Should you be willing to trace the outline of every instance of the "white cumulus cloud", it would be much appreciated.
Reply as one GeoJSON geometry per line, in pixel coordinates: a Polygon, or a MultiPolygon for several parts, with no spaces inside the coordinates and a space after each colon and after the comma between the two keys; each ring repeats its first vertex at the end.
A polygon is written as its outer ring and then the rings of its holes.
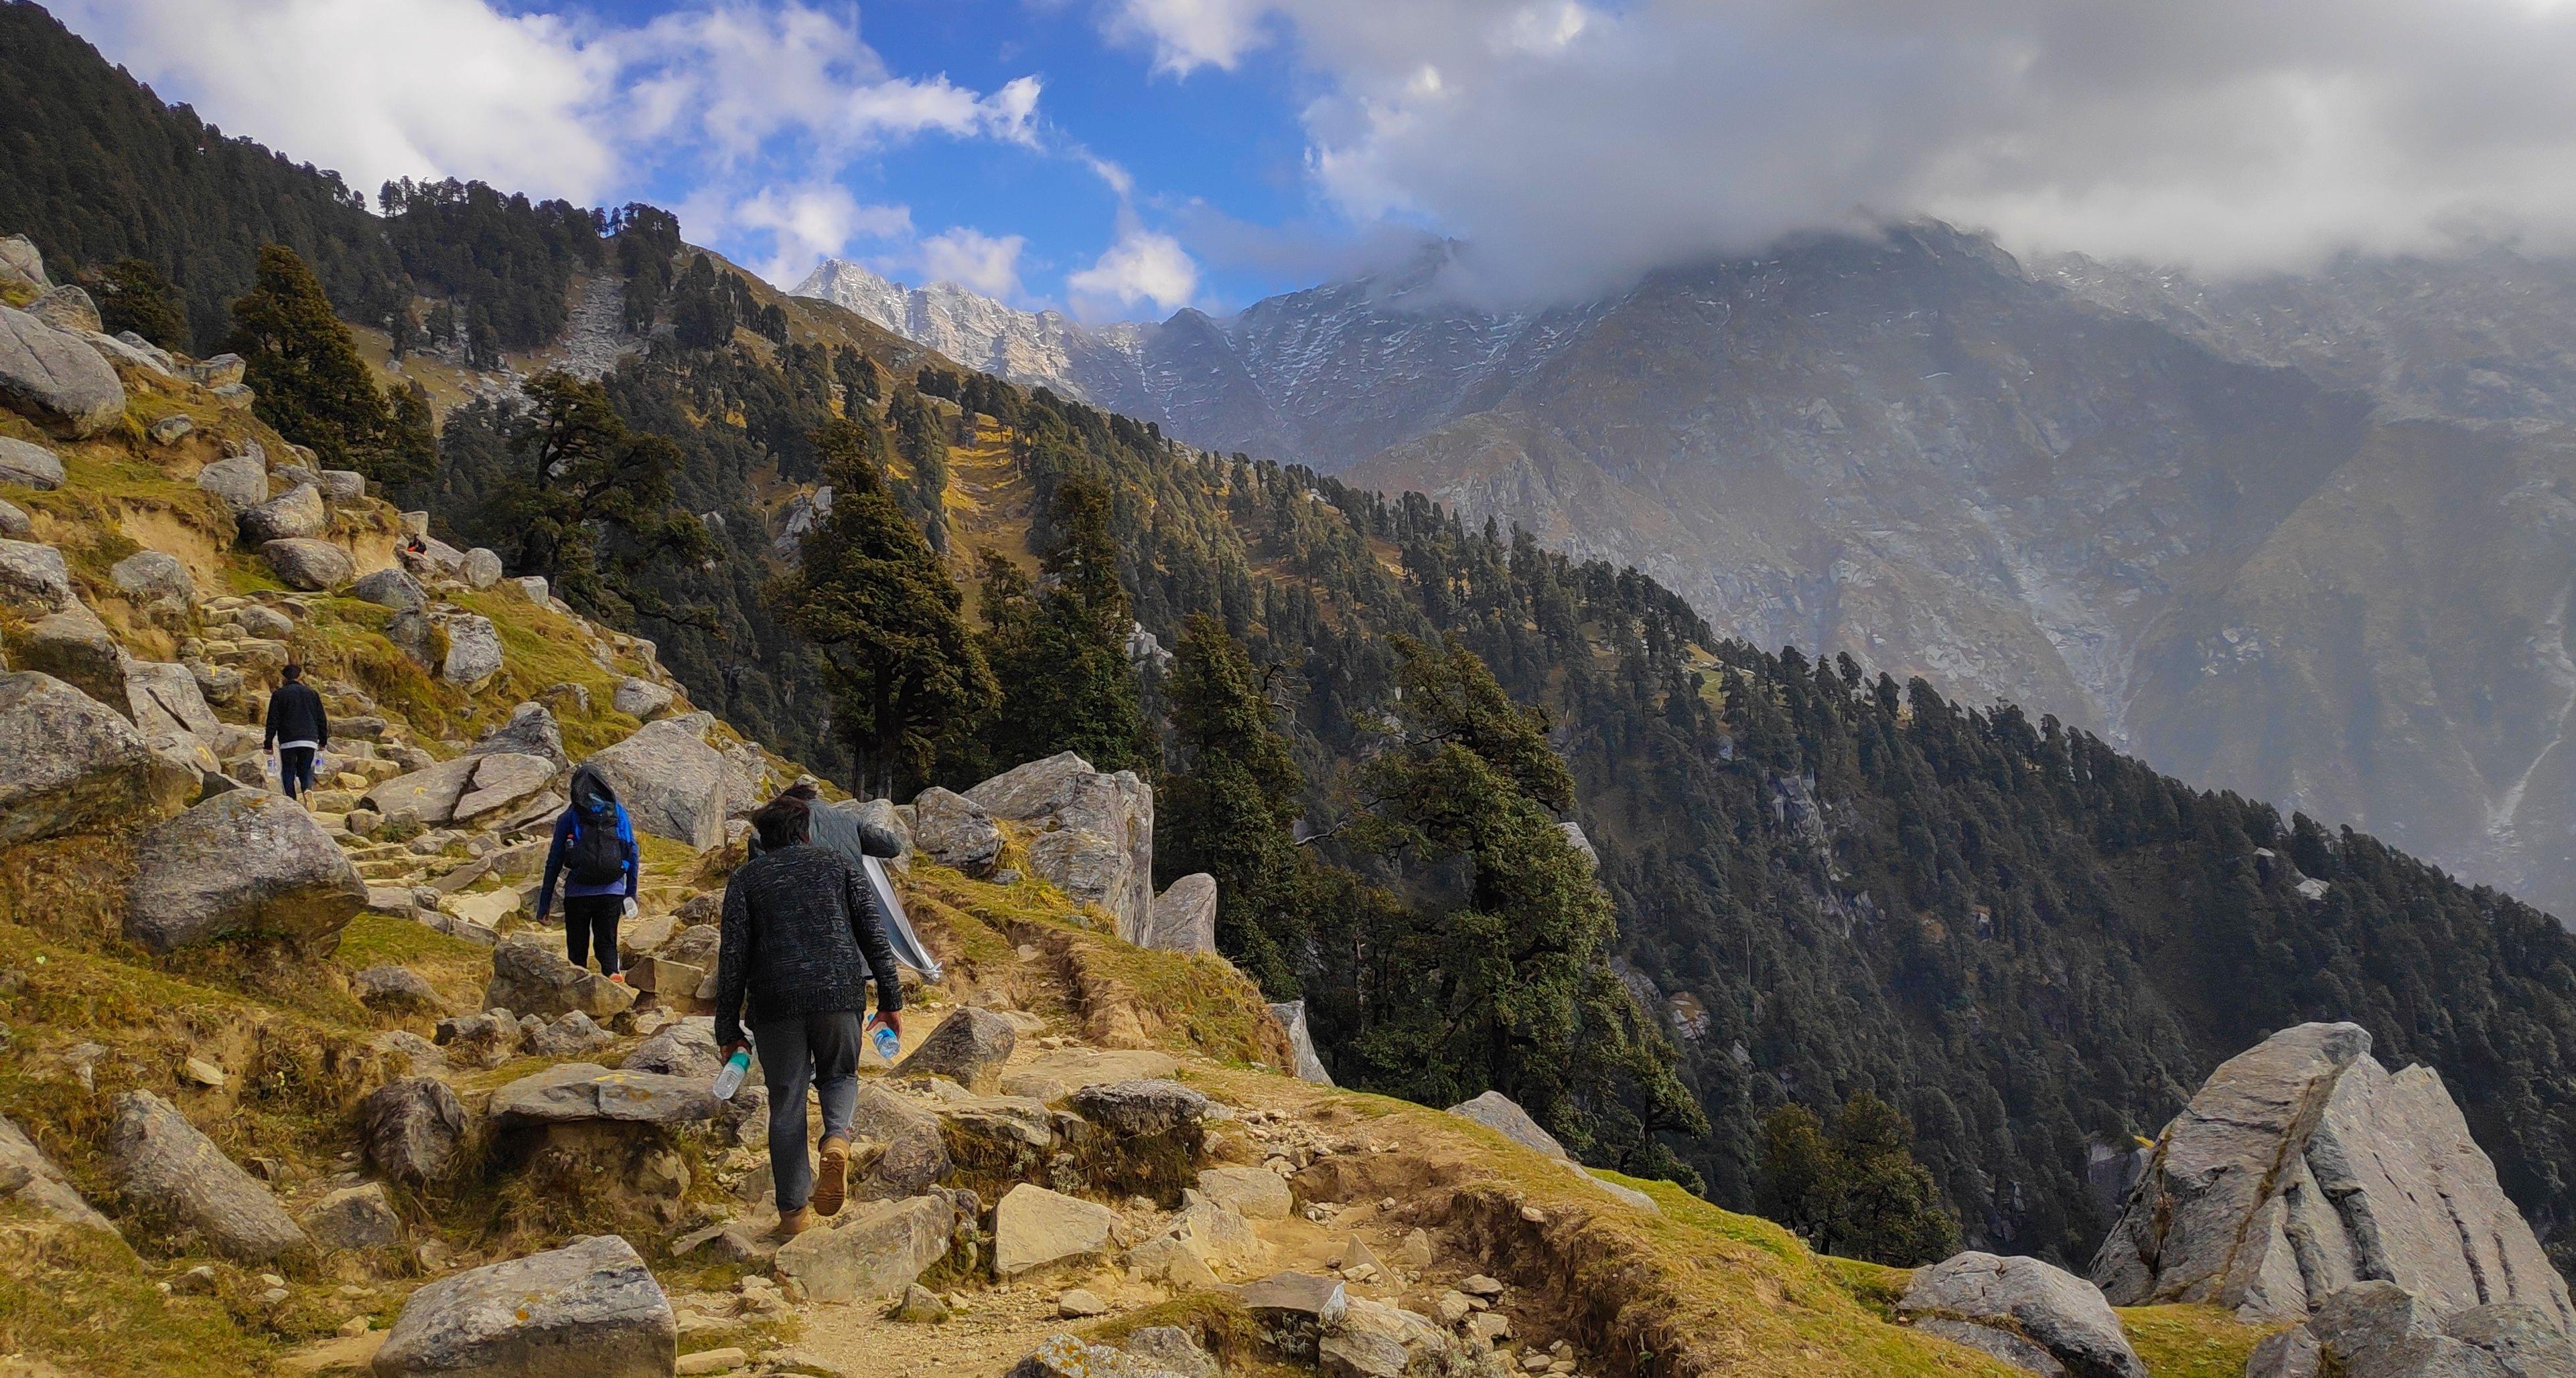
{"type": "Polygon", "coordinates": [[[856,237],[883,239],[909,235],[913,226],[907,206],[863,204],[845,187],[830,182],[789,188],[767,187],[729,210],[715,213],[724,229],[767,231],[773,246],[772,255],[756,269],[762,277],[779,284],[801,280],[821,258],[842,252],[856,237]]]}
{"type": "Polygon", "coordinates": [[[1070,274],[1065,281],[1077,313],[1093,320],[1149,303],[1164,313],[1189,303],[1197,287],[1197,266],[1173,236],[1131,227],[1089,268],[1070,274]]]}
{"type": "Polygon", "coordinates": [[[992,236],[961,225],[921,240],[914,257],[926,282],[950,282],[982,295],[1008,300],[1021,296],[1018,261],[1026,241],[1021,235],[992,236]]]}
{"type": "Polygon", "coordinates": [[[1156,69],[1182,75],[1204,65],[1231,70],[1246,52],[1262,44],[1261,19],[1267,6],[1260,0],[1118,0],[1109,17],[1113,34],[1143,41],[1154,48],[1156,69]]]}

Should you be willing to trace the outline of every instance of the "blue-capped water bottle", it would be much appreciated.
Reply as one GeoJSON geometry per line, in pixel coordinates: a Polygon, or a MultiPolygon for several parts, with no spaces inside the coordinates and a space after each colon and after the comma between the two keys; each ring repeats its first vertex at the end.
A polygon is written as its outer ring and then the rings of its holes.
{"type": "Polygon", "coordinates": [[[900,1051],[900,1040],[896,1031],[882,1023],[877,1023],[872,1027],[871,1038],[874,1046],[881,1059],[890,1066],[897,1061],[900,1051]]]}
{"type": "Polygon", "coordinates": [[[712,1092],[719,1100],[730,1101],[745,1083],[752,1054],[747,1046],[735,1051],[714,1077],[712,1092]]]}

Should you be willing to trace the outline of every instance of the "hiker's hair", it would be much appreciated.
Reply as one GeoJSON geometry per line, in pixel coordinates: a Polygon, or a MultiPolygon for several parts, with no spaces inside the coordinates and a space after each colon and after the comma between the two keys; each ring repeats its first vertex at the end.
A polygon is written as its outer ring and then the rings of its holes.
{"type": "Polygon", "coordinates": [[[750,820],[760,837],[764,848],[780,848],[805,842],[808,838],[810,811],[806,801],[791,792],[777,797],[755,812],[750,820]]]}
{"type": "Polygon", "coordinates": [[[282,673],[285,680],[289,682],[300,681],[303,671],[303,666],[291,662],[283,667],[282,673]]]}

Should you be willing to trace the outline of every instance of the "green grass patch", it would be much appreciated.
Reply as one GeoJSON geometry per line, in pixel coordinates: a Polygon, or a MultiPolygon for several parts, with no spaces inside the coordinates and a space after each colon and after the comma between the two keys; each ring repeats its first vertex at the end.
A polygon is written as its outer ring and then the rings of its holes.
{"type": "Polygon", "coordinates": [[[230,1378],[271,1372],[276,1345],[243,1329],[221,1296],[163,1297],[148,1267],[119,1241],[93,1231],[53,1229],[22,1207],[0,1207],[0,1353],[39,1358],[78,1373],[154,1374],[167,1378],[230,1378]]]}
{"type": "Polygon", "coordinates": [[[2220,1307],[2201,1305],[2165,1305],[2118,1309],[2118,1315],[2132,1345],[2155,1378],[2241,1378],[2253,1347],[2277,1327],[2245,1324],[2220,1307]]]}

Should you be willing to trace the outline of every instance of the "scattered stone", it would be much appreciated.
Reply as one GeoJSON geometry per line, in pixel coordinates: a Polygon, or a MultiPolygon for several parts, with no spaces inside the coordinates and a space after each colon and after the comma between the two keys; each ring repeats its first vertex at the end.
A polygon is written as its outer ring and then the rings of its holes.
{"type": "Polygon", "coordinates": [[[113,368],[82,339],[15,308],[0,305],[0,402],[67,438],[88,438],[114,424],[123,416],[125,390],[113,368]]]}
{"type": "Polygon", "coordinates": [[[778,1278],[801,1283],[811,1300],[822,1303],[880,1302],[904,1295],[924,1271],[946,1255],[959,1221],[957,1206],[947,1193],[936,1193],[899,1200],[877,1202],[845,1210],[821,1227],[810,1229],[781,1245],[773,1262],[778,1278]]]}
{"type": "Polygon", "coordinates": [[[367,902],[367,886],[327,832],[301,806],[278,795],[245,790],[215,797],[145,832],[136,849],[136,874],[127,891],[126,936],[156,954],[231,938],[276,938],[309,955],[335,950],[339,933],[367,902]]]}
{"type": "Polygon", "coordinates": [[[496,553],[487,548],[475,547],[466,552],[460,573],[469,587],[476,590],[487,589],[500,580],[504,572],[502,562],[496,553]]]}
{"type": "Polygon", "coordinates": [[[1184,1378],[1218,1378],[1220,1370],[1214,1358],[1205,1351],[1188,1331],[1172,1326],[1141,1327],[1130,1334],[1123,1343],[1124,1350],[1139,1360],[1184,1378]]]}
{"type": "Polygon", "coordinates": [[[328,510],[321,491],[311,483],[299,483],[284,494],[239,514],[239,525],[245,540],[255,544],[272,541],[317,537],[328,526],[328,510]]]}
{"type": "Polygon", "coordinates": [[[270,500],[270,487],[265,461],[255,456],[244,455],[221,460],[205,465],[197,474],[197,486],[220,499],[237,519],[270,500]]]}
{"type": "Polygon", "coordinates": [[[309,1244],[302,1230],[262,1185],[229,1159],[168,1102],[147,1090],[122,1092],[116,1099],[116,1117],[109,1136],[108,1155],[126,1200],[143,1214],[198,1231],[218,1252],[242,1262],[264,1262],[309,1244]]]}
{"type": "Polygon", "coordinates": [[[124,650],[116,637],[88,607],[77,604],[64,611],[42,617],[20,635],[15,649],[18,668],[48,674],[111,706],[124,700],[124,650]]]}
{"type": "Polygon", "coordinates": [[[1516,1142],[1553,1158],[1564,1159],[1568,1157],[1560,1143],[1544,1130],[1515,1102],[1498,1091],[1490,1090],[1470,1100],[1448,1108],[1448,1113],[1479,1123],[1516,1142]]]}
{"type": "Polygon", "coordinates": [[[505,1375],[582,1375],[586,1378],[669,1378],[674,1373],[678,1326],[667,1298],[638,1254],[619,1236],[579,1237],[564,1248],[479,1268],[429,1283],[412,1295],[372,1363],[376,1378],[501,1378],[505,1375]]]}
{"type": "Polygon", "coordinates": [[[437,1025],[436,1040],[448,1060],[470,1066],[495,1067],[516,1055],[520,1039],[517,1015],[507,1009],[493,1009],[482,1013],[441,1019],[437,1025]]]}
{"type": "MultiPolygon", "coordinates": [[[[388,964],[366,968],[351,978],[351,993],[371,1008],[401,1011],[438,1011],[443,1003],[425,977],[406,967],[388,964]]],[[[375,908],[375,892],[371,890],[367,908],[375,908]]],[[[401,907],[408,909],[408,897],[405,893],[401,907]]]]}
{"type": "Polygon", "coordinates": [[[2527,1303],[2576,1329],[2576,1306],[2432,1068],[2415,1065],[2392,1075],[2370,1055],[2370,1035],[2358,1025],[2312,1023],[2285,1030],[2219,1067],[2159,1139],[2145,1179],[2092,1263],[2091,1276],[2115,1305],[2200,1301],[2232,1309],[2247,1320],[2301,1320],[2324,1299],[2367,1277],[2392,1281],[2438,1312],[2465,1310],[2491,1300],[2527,1303]]]}
{"type": "Polygon", "coordinates": [[[1898,1305],[1899,1314],[1919,1320],[1938,1318],[2010,1335],[2040,1346],[2074,1378],[2147,1378],[2147,1370],[2126,1339],[2116,1315],[2093,1284],[2036,1259],[1970,1251],[1917,1271],[1898,1305]]]}
{"type": "Polygon", "coordinates": [[[413,1185],[445,1181],[460,1165],[471,1125],[461,1102],[444,1082],[432,1077],[415,1075],[387,1083],[371,1093],[361,1105],[360,1114],[366,1157],[387,1178],[413,1185]]]}
{"type": "Polygon", "coordinates": [[[1061,1293],[1057,1299],[1057,1313],[1060,1318],[1075,1319],[1095,1317],[1106,1314],[1110,1309],[1107,1303],[1095,1294],[1085,1289],[1075,1288],[1061,1293]]]}
{"type": "Polygon", "coordinates": [[[1071,1334],[1059,1334],[1051,1336],[1007,1371],[1005,1378],[1165,1378],[1159,1371],[1115,1349],[1086,1343],[1071,1334]]]}
{"type": "MultiPolygon", "coordinates": [[[[545,756],[497,751],[464,755],[377,783],[363,794],[358,803],[388,817],[405,816],[434,827],[501,814],[534,799],[550,785],[557,769],[545,756]]],[[[488,867],[459,883],[457,889],[488,872],[488,867]]]]}
{"type": "Polygon", "coordinates": [[[1150,920],[1141,934],[1140,946],[1163,950],[1216,953],[1214,927],[1218,895],[1215,877],[1203,872],[1182,876],[1153,901],[1150,920]]]}
{"type": "Polygon", "coordinates": [[[1294,1272],[1283,1272],[1243,1286],[1238,1299],[1244,1308],[1273,1338],[1275,1345],[1291,1359],[1312,1362],[1317,1356],[1320,1339],[1346,1314],[1350,1303],[1340,1280],[1294,1272]]]}
{"type": "Polygon", "coordinates": [[[1006,1279],[1049,1265],[1098,1257],[1109,1248],[1120,1217],[1108,1208],[1022,1182],[1005,1194],[996,1208],[994,1228],[994,1268],[997,1276],[1006,1279]]]}
{"type": "Polygon", "coordinates": [[[913,835],[918,849],[939,863],[970,875],[985,875],[1000,854],[1003,842],[1001,832],[989,814],[963,796],[936,786],[924,790],[914,799],[913,835]]]}
{"type": "Polygon", "coordinates": [[[612,697],[612,707],[618,712],[632,716],[641,721],[650,722],[672,707],[676,696],[671,689],[642,678],[630,677],[617,684],[612,697]]]}
{"type": "MultiPolygon", "coordinates": [[[[713,1036],[711,1018],[686,1018],[654,1033],[635,1048],[621,1064],[623,1070],[644,1071],[689,1078],[711,1079],[723,1061],[713,1036]]],[[[758,1058],[755,1053],[753,1081],[757,1081],[758,1058]]],[[[872,1087],[863,1084],[861,1094],[864,1098],[872,1087]]]]}
{"type": "Polygon", "coordinates": [[[473,754],[507,753],[544,759],[558,772],[569,766],[560,728],[553,714],[542,703],[528,702],[517,705],[509,720],[485,732],[472,749],[473,754]]]}
{"type": "Polygon", "coordinates": [[[941,1076],[970,1088],[994,1080],[994,1072],[1009,1058],[1016,1040],[1011,1023],[991,1011],[963,1006],[950,1014],[894,1070],[895,1076],[941,1076]]]}
{"type": "Polygon", "coordinates": [[[578,1057],[607,1046],[615,1041],[615,1036],[599,1026],[587,1013],[575,1010],[561,1016],[550,1024],[542,1024],[532,1033],[526,1030],[527,1019],[522,1021],[523,1046],[534,1055],[556,1058],[578,1057]]]}
{"type": "Polygon", "coordinates": [[[952,1166],[938,1118],[874,1081],[863,1082],[857,1096],[852,1123],[854,1136],[882,1145],[882,1150],[849,1192],[853,1200],[899,1199],[924,1192],[948,1174],[952,1166]]]}
{"type": "Polygon", "coordinates": [[[94,1209],[36,1144],[9,1118],[0,1114],[0,1200],[23,1204],[65,1225],[101,1231],[113,1235],[119,1233],[111,1221],[94,1209]]]}
{"type": "Polygon", "coordinates": [[[1197,1189],[1210,1200],[1233,1209],[1248,1219],[1286,1219],[1293,1211],[1293,1195],[1287,1183],[1275,1173],[1256,1167],[1216,1166],[1201,1170],[1197,1189]]]}
{"type": "Polygon", "coordinates": [[[5,500],[0,500],[0,538],[22,540],[32,533],[32,521],[23,509],[5,500]]]}
{"type": "Polygon", "coordinates": [[[680,1356],[673,1371],[680,1378],[690,1378],[694,1375],[712,1375],[730,1373],[742,1368],[749,1360],[748,1353],[739,1347],[724,1347],[680,1356]]]}
{"type": "Polygon", "coordinates": [[[222,1068],[201,1058],[191,1056],[182,1062],[182,1076],[188,1081],[206,1089],[220,1089],[228,1082],[228,1075],[222,1068]]]}
{"type": "Polygon", "coordinates": [[[77,605],[66,561],[60,550],[48,545],[16,540],[0,540],[0,599],[31,618],[64,611],[77,605]]]}
{"type": "Polygon", "coordinates": [[[14,438],[0,437],[0,483],[48,491],[60,488],[65,476],[61,460],[53,451],[42,446],[14,438]]]}
{"type": "Polygon", "coordinates": [[[399,1244],[402,1234],[401,1223],[387,1199],[383,1184],[371,1182],[330,1192],[301,1216],[301,1223],[308,1236],[324,1251],[360,1250],[399,1244]]]}
{"type": "Polygon", "coordinates": [[[508,941],[494,950],[493,975],[482,1001],[486,1009],[506,1009],[521,1015],[531,1014],[548,1019],[578,1010],[597,1020],[612,1017],[634,1004],[634,991],[584,967],[574,967],[552,944],[541,939],[508,941]]]}
{"type": "Polygon", "coordinates": [[[306,591],[327,591],[346,583],[354,572],[354,563],[344,549],[329,542],[316,539],[297,538],[265,541],[260,547],[260,554],[280,580],[291,588],[306,591]]]}
{"type": "Polygon", "coordinates": [[[74,284],[63,284],[50,287],[29,302],[26,312],[58,330],[74,334],[94,334],[100,331],[102,321],[94,301],[84,289],[74,284]]]}
{"type": "Polygon", "coordinates": [[[711,714],[691,714],[653,722],[620,742],[590,756],[586,763],[600,772],[625,805],[637,831],[677,840],[704,852],[722,842],[726,812],[727,767],[723,755],[705,743],[703,734],[713,721],[711,714]]]}
{"type": "Polygon", "coordinates": [[[1489,1301],[1500,1298],[1507,1290],[1504,1284],[1490,1276],[1479,1273],[1471,1275],[1460,1283],[1459,1290],[1469,1295],[1485,1299],[1489,1301]]]}
{"type": "Polygon", "coordinates": [[[596,1121],[660,1124],[680,1124],[715,1119],[720,1105],[705,1083],[696,1079],[610,1069],[586,1062],[559,1063],[494,1091],[487,1110],[495,1123],[504,1127],[596,1121]]]}
{"type": "Polygon", "coordinates": [[[888,1319],[907,1324],[936,1324],[945,1322],[951,1317],[950,1309],[940,1297],[926,1288],[914,1284],[907,1285],[898,1301],[887,1312],[888,1319]]]}
{"type": "Polygon", "coordinates": [[[348,590],[348,595],[357,599],[400,611],[417,611],[427,608],[429,600],[426,593],[410,574],[398,566],[389,566],[370,573],[356,580],[348,590]]]}
{"type": "Polygon", "coordinates": [[[1070,1097],[1070,1108],[1094,1124],[1116,1135],[1134,1138],[1158,1136],[1198,1126],[1212,1105],[1207,1096],[1170,1080],[1135,1080],[1079,1088],[1070,1097]]]}
{"type": "Polygon", "coordinates": [[[450,645],[440,668],[440,677],[450,683],[472,688],[499,672],[505,663],[503,647],[496,629],[487,617],[477,614],[456,613],[446,617],[444,627],[450,645]]]}
{"type": "Polygon", "coordinates": [[[1432,1244],[1429,1234],[1423,1229],[1417,1228],[1409,1231],[1399,1246],[1398,1261],[1405,1268],[1418,1272],[1429,1268],[1434,1260],[1432,1244]]]}

